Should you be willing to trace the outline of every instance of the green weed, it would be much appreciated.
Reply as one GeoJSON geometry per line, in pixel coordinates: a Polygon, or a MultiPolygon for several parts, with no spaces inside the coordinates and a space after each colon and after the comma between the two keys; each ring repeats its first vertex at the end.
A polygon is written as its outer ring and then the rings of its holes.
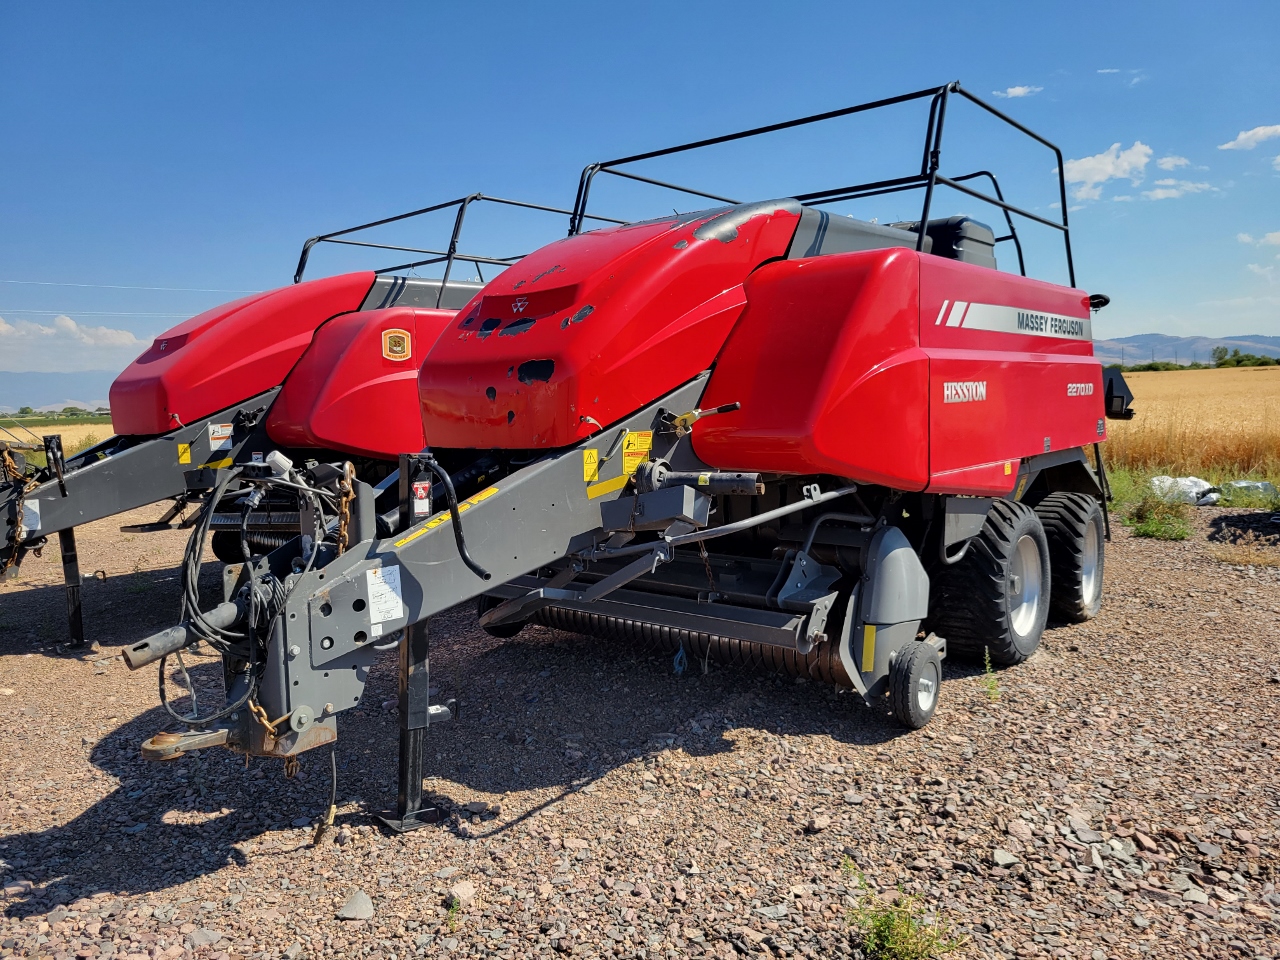
{"type": "MultiPolygon", "coordinates": [[[[933,960],[955,951],[965,944],[967,938],[953,935],[948,926],[939,917],[925,918],[922,903],[918,897],[900,894],[891,902],[867,891],[860,904],[849,910],[848,920],[860,935],[862,949],[867,960],[933,960]]],[[[865,890],[867,886],[859,874],[861,884],[865,890]]]]}
{"type": "Polygon", "coordinates": [[[1127,509],[1123,517],[1123,523],[1131,528],[1135,536],[1171,541],[1187,539],[1190,535],[1189,517],[1190,509],[1188,504],[1168,500],[1152,492],[1147,492],[1127,509]]]}
{"type": "Polygon", "coordinates": [[[988,699],[993,703],[999,700],[1001,695],[997,677],[992,664],[988,647],[984,647],[984,670],[983,683],[988,699]]]}

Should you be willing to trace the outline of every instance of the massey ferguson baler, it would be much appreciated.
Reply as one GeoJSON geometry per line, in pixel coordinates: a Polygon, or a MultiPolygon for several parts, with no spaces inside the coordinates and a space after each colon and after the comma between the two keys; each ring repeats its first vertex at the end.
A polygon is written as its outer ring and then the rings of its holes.
{"type": "MultiPolygon", "coordinates": [[[[74,527],[159,501],[173,502],[157,523],[124,529],[134,533],[167,528],[181,516],[191,525],[209,492],[198,484],[199,472],[245,463],[274,463],[281,477],[286,463],[298,463],[317,494],[317,518],[327,516],[335,533],[341,499],[351,494],[347,472],[383,492],[392,487],[398,453],[424,447],[421,420],[415,415],[417,369],[431,343],[483,284],[449,279],[454,263],[504,267],[519,257],[497,259],[457,251],[467,209],[482,201],[567,215],[565,210],[476,194],[317,237],[305,243],[292,286],[261,293],[211,309],[161,334],[112,384],[110,399],[115,436],[71,457],[64,457],[59,437],[44,438],[45,468],[29,465],[23,453],[42,444],[0,443],[0,574],[15,575],[26,552],[41,550],[54,533],[59,537],[67,591],[72,648],[84,642],[74,527]],[[388,268],[303,282],[308,257],[318,242],[424,254],[426,258],[388,268]],[[446,251],[427,250],[352,239],[352,234],[441,211],[454,211],[453,229],[446,251]],[[396,276],[410,269],[444,263],[443,279],[396,276]]],[[[211,518],[212,550],[227,563],[244,560],[241,539],[250,550],[265,553],[304,533],[299,493],[282,483],[247,512],[242,506],[251,489],[239,482],[229,485],[211,518]]],[[[385,496],[395,509],[395,489],[385,496]]]]}
{"type": "MultiPolygon", "coordinates": [[[[400,472],[431,471],[446,508],[414,522],[404,478],[400,516],[389,537],[375,534],[372,488],[356,483],[347,541],[297,539],[228,576],[225,603],[201,613],[189,596],[184,623],[130,648],[132,664],[163,660],[196,640],[208,640],[225,657],[226,705],[204,718],[175,715],[190,729],[152,737],[143,751],[156,759],[216,744],[286,760],[337,738],[337,715],[358,704],[377,651],[399,647],[402,782],[392,825],[407,829],[438,814],[421,806],[422,731],[453,712],[427,702],[427,617],[474,598],[485,630],[505,638],[532,622],[714,660],[759,665],[847,688],[916,729],[932,718],[948,653],[965,653],[1013,665],[1035,652],[1050,611],[1073,621],[1094,616],[1102,597],[1105,479],[1085,455],[1105,438],[1106,390],[1091,343],[1091,312],[1107,301],[1075,288],[1067,243],[1068,287],[1026,277],[1013,215],[1067,232],[1066,213],[1059,224],[1007,203],[989,172],[947,178],[939,170],[943,117],[958,96],[1015,123],[954,85],[586,168],[568,235],[503,271],[450,320],[420,364],[417,410],[429,451],[405,450],[400,472]],[[593,179],[622,167],[642,160],[917,99],[931,103],[922,167],[908,177],[581,232],[593,179]],[[822,205],[912,188],[925,192],[919,221],[882,225],[831,214],[822,205]],[[944,186],[997,207],[1010,230],[1004,237],[969,217],[930,218],[936,188],[944,186]],[[998,271],[994,248],[1011,241],[1021,269],[998,271]],[[502,465],[495,483],[465,466],[483,460],[502,465]],[[993,184],[994,197],[968,185],[979,177],[993,184]]],[[[280,478],[241,458],[205,476],[214,503],[229,483],[271,492],[280,478]]]]}

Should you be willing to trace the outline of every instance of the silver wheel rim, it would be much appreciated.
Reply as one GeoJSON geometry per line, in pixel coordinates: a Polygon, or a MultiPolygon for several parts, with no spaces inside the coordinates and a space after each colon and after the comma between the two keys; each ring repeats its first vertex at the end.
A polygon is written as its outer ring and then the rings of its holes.
{"type": "Polygon", "coordinates": [[[1017,542],[1010,567],[1010,578],[1016,586],[1010,597],[1010,618],[1013,631],[1021,637],[1027,636],[1033,629],[1037,621],[1041,590],[1042,569],[1038,543],[1029,535],[1023,535],[1017,542]]]}
{"type": "Polygon", "coordinates": [[[1100,542],[1095,523],[1089,522],[1086,526],[1084,537],[1081,577],[1082,598],[1087,605],[1092,604],[1096,597],[1100,586],[1098,575],[1099,546],[1100,542]]]}
{"type": "Polygon", "coordinates": [[[922,713],[927,714],[932,710],[938,696],[939,678],[936,667],[933,663],[929,663],[920,678],[917,687],[916,696],[917,706],[922,713]]]}

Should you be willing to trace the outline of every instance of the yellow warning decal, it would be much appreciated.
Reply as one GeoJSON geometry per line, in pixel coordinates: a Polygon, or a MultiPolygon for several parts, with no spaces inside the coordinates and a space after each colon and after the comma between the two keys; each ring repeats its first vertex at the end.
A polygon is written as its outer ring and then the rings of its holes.
{"type": "Polygon", "coordinates": [[[586,491],[588,498],[592,500],[624,488],[630,479],[628,475],[624,475],[586,487],[586,491]]]}
{"type": "Polygon", "coordinates": [[[861,669],[863,673],[870,673],[874,671],[875,661],[876,626],[872,624],[865,624],[864,629],[862,664],[861,669]]]}
{"type": "Polygon", "coordinates": [[[599,450],[595,448],[585,448],[583,451],[583,478],[585,483],[593,483],[599,480],[599,450]]]}
{"type": "Polygon", "coordinates": [[[634,474],[640,465],[649,459],[649,453],[652,448],[653,431],[637,431],[628,433],[623,439],[623,475],[628,476],[634,474]]]}
{"type": "Polygon", "coordinates": [[[232,458],[226,458],[224,459],[207,462],[199,465],[199,469],[217,469],[229,467],[233,465],[233,461],[232,458]]]}
{"type": "Polygon", "coordinates": [[[705,486],[709,485],[710,481],[710,475],[707,473],[702,473],[698,475],[698,486],[705,486]]]}
{"type": "Polygon", "coordinates": [[[1028,484],[1029,477],[1027,475],[1023,475],[1019,481],[1017,488],[1014,495],[1014,500],[1020,500],[1022,497],[1028,484]]]}
{"type": "MultiPolygon", "coordinates": [[[[448,511],[444,511],[427,520],[424,524],[393,544],[397,547],[402,547],[432,530],[451,520],[451,515],[448,511]]],[[[461,514],[499,492],[498,488],[492,486],[458,503],[458,512],[461,514]]]]}
{"type": "Polygon", "coordinates": [[[1004,473],[1006,476],[1012,474],[1012,464],[1010,461],[1006,461],[1004,465],[1004,473]]]}
{"type": "Polygon", "coordinates": [[[177,446],[177,461],[181,464],[191,464],[191,444],[187,443],[179,443],[177,446]]]}

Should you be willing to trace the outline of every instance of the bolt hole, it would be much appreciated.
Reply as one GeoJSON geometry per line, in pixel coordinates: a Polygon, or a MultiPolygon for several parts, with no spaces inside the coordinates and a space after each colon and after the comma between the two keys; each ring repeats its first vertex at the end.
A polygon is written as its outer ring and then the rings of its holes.
{"type": "Polygon", "coordinates": [[[331,616],[332,608],[330,604],[326,602],[321,605],[319,609],[320,614],[325,617],[331,616]]]}
{"type": "Polygon", "coordinates": [[[366,603],[364,599],[357,599],[353,602],[352,607],[355,612],[360,612],[364,610],[366,606],[366,603]]]}
{"type": "Polygon", "coordinates": [[[329,672],[324,672],[323,676],[326,678],[330,677],[329,676],[329,672]]]}
{"type": "Polygon", "coordinates": [[[327,636],[322,638],[321,643],[322,649],[327,650],[333,648],[334,641],[332,637],[327,636]]]}
{"type": "Polygon", "coordinates": [[[354,641],[357,643],[363,643],[367,638],[367,634],[363,631],[357,631],[354,636],[354,641]]]}
{"type": "Polygon", "coordinates": [[[300,681],[296,680],[292,682],[294,686],[298,686],[300,681]]]}
{"type": "Polygon", "coordinates": [[[297,614],[295,613],[290,613],[288,618],[292,621],[297,619],[297,614]]]}

